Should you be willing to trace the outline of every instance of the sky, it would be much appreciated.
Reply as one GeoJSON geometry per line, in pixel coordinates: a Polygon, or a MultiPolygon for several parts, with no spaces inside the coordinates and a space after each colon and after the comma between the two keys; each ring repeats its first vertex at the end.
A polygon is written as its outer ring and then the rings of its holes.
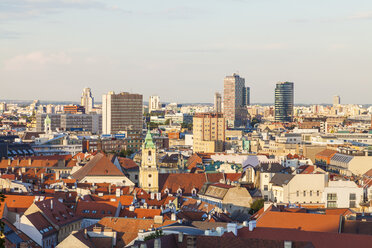
{"type": "Polygon", "coordinates": [[[290,81],[295,83],[295,103],[331,103],[334,95],[340,95],[342,103],[372,104],[372,0],[179,0],[0,0],[0,99],[33,100],[79,101],[83,87],[90,87],[97,102],[107,91],[141,93],[147,102],[149,95],[160,95],[161,101],[182,103],[201,102],[213,102],[214,92],[223,92],[223,78],[236,72],[246,79],[246,85],[251,87],[251,101],[255,103],[273,103],[275,84],[280,81],[290,81]]]}

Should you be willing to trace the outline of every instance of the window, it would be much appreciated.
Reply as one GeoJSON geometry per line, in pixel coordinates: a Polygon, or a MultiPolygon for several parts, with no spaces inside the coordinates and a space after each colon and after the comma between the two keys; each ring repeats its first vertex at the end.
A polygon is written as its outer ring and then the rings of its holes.
{"type": "Polygon", "coordinates": [[[138,175],[135,175],[135,179],[138,180],[138,175]]]}
{"type": "Polygon", "coordinates": [[[312,196],[312,190],[310,190],[310,196],[312,196]]]}
{"type": "Polygon", "coordinates": [[[98,212],[96,210],[92,210],[92,214],[94,214],[98,212]]]}
{"type": "Polygon", "coordinates": [[[317,196],[321,195],[320,194],[319,189],[317,192],[317,196]]]}
{"type": "Polygon", "coordinates": [[[335,201],[328,201],[327,204],[327,208],[337,208],[337,202],[335,201]]]}
{"type": "Polygon", "coordinates": [[[350,193],[349,198],[350,202],[349,200],[349,207],[351,208],[355,208],[356,206],[356,194],[354,193],[350,193]]]}
{"type": "Polygon", "coordinates": [[[305,198],[306,194],[306,191],[303,191],[303,195],[305,198]]]}
{"type": "Polygon", "coordinates": [[[328,193],[327,196],[327,200],[336,201],[337,199],[337,194],[335,193],[328,193]]]}
{"type": "Polygon", "coordinates": [[[297,191],[296,194],[297,197],[299,197],[299,191],[297,191]]]}
{"type": "Polygon", "coordinates": [[[150,178],[153,176],[150,174],[147,176],[150,178]]]}
{"type": "Polygon", "coordinates": [[[264,185],[264,190],[267,191],[268,189],[268,185],[264,185]]]}

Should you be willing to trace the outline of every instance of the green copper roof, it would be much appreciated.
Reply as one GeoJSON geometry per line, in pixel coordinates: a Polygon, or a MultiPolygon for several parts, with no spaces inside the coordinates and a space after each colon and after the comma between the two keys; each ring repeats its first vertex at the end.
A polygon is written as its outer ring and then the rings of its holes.
{"type": "Polygon", "coordinates": [[[45,125],[50,124],[51,124],[51,121],[48,115],[47,115],[44,121],[44,123],[45,125]]]}
{"type": "Polygon", "coordinates": [[[156,148],[154,143],[153,142],[152,136],[149,129],[148,130],[145,138],[144,147],[146,149],[150,148],[154,149],[156,148]]]}

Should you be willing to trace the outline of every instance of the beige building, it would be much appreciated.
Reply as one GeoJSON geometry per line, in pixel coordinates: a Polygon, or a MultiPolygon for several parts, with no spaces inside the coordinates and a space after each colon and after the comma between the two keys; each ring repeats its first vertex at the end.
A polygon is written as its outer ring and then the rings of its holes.
{"type": "Polygon", "coordinates": [[[142,147],[142,160],[139,173],[139,186],[143,189],[148,192],[159,192],[159,173],[157,165],[156,146],[153,142],[152,136],[148,130],[144,143],[142,147]]]}
{"type": "Polygon", "coordinates": [[[224,115],[228,123],[228,127],[236,127],[241,126],[246,124],[247,118],[247,110],[246,103],[247,103],[246,99],[247,89],[245,86],[245,79],[240,77],[239,75],[234,73],[232,76],[226,76],[224,80],[224,115]]]}
{"type": "Polygon", "coordinates": [[[222,114],[218,113],[207,113],[203,114],[198,114],[194,116],[193,121],[193,152],[203,152],[207,153],[222,152],[224,149],[225,134],[226,126],[225,119],[222,114]]]}
{"type": "Polygon", "coordinates": [[[143,126],[143,96],[139,94],[133,94],[124,92],[117,94],[113,92],[109,92],[108,94],[102,96],[102,134],[116,134],[123,131],[130,130],[142,130],[143,126]]]}

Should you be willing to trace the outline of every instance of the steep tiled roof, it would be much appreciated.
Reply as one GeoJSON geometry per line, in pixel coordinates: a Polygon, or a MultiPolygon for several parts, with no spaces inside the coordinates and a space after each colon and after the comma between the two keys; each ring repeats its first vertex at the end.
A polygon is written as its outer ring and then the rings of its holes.
{"type": "Polygon", "coordinates": [[[35,204],[49,220],[53,222],[53,224],[57,225],[58,226],[63,226],[63,225],[82,219],[78,216],[77,216],[69,209],[62,203],[55,199],[48,199],[43,201],[35,202],[35,204]]]}
{"type": "Polygon", "coordinates": [[[171,174],[159,174],[159,189],[163,194],[165,189],[169,189],[169,193],[175,194],[179,188],[181,188],[183,194],[191,194],[192,188],[196,188],[198,192],[206,181],[206,175],[204,174],[182,173],[178,174],[179,173],[173,173],[171,174]]]}
{"type": "Polygon", "coordinates": [[[176,221],[171,221],[167,220],[160,224],[155,224],[153,219],[143,219],[121,218],[117,218],[108,217],[101,219],[98,223],[106,227],[112,228],[112,230],[122,233],[121,239],[122,239],[125,245],[127,245],[137,237],[139,230],[147,230],[152,227],[157,228],[163,226],[170,225],[176,223],[176,221]]]}
{"type": "Polygon", "coordinates": [[[116,210],[117,210],[119,206],[119,202],[117,201],[114,202],[110,201],[84,201],[80,200],[77,204],[76,211],[76,215],[86,218],[99,219],[106,217],[115,216],[116,210]]]}
{"type": "Polygon", "coordinates": [[[257,221],[257,227],[282,228],[297,229],[306,231],[327,232],[332,232],[337,233],[339,229],[340,221],[340,216],[336,215],[324,215],[320,214],[300,213],[281,212],[271,211],[266,211],[257,221]]]}
{"type": "Polygon", "coordinates": [[[35,196],[23,195],[7,195],[9,194],[5,195],[5,199],[4,202],[5,202],[9,211],[15,212],[22,213],[28,209],[32,204],[34,202],[35,196]]]}
{"type": "Polygon", "coordinates": [[[295,176],[291,174],[276,173],[271,179],[270,183],[274,184],[272,185],[280,186],[288,184],[288,182],[295,176]]]}
{"type": "Polygon", "coordinates": [[[6,219],[1,219],[4,224],[5,245],[5,247],[19,247],[22,242],[26,242],[28,246],[27,247],[33,248],[40,247],[39,245],[28,236],[18,229],[6,219]]]}
{"type": "Polygon", "coordinates": [[[35,227],[42,235],[44,237],[46,237],[52,234],[57,232],[57,231],[49,221],[39,212],[36,212],[29,215],[26,215],[27,218],[35,227]]]}
{"type": "Polygon", "coordinates": [[[121,166],[122,167],[127,170],[130,169],[132,169],[139,168],[139,167],[132,159],[119,157],[118,159],[121,166]]]}
{"type": "Polygon", "coordinates": [[[122,172],[107,158],[107,156],[102,153],[99,153],[93,157],[91,160],[80,169],[72,175],[72,177],[78,180],[82,180],[84,177],[89,176],[124,176],[122,172]]]}

